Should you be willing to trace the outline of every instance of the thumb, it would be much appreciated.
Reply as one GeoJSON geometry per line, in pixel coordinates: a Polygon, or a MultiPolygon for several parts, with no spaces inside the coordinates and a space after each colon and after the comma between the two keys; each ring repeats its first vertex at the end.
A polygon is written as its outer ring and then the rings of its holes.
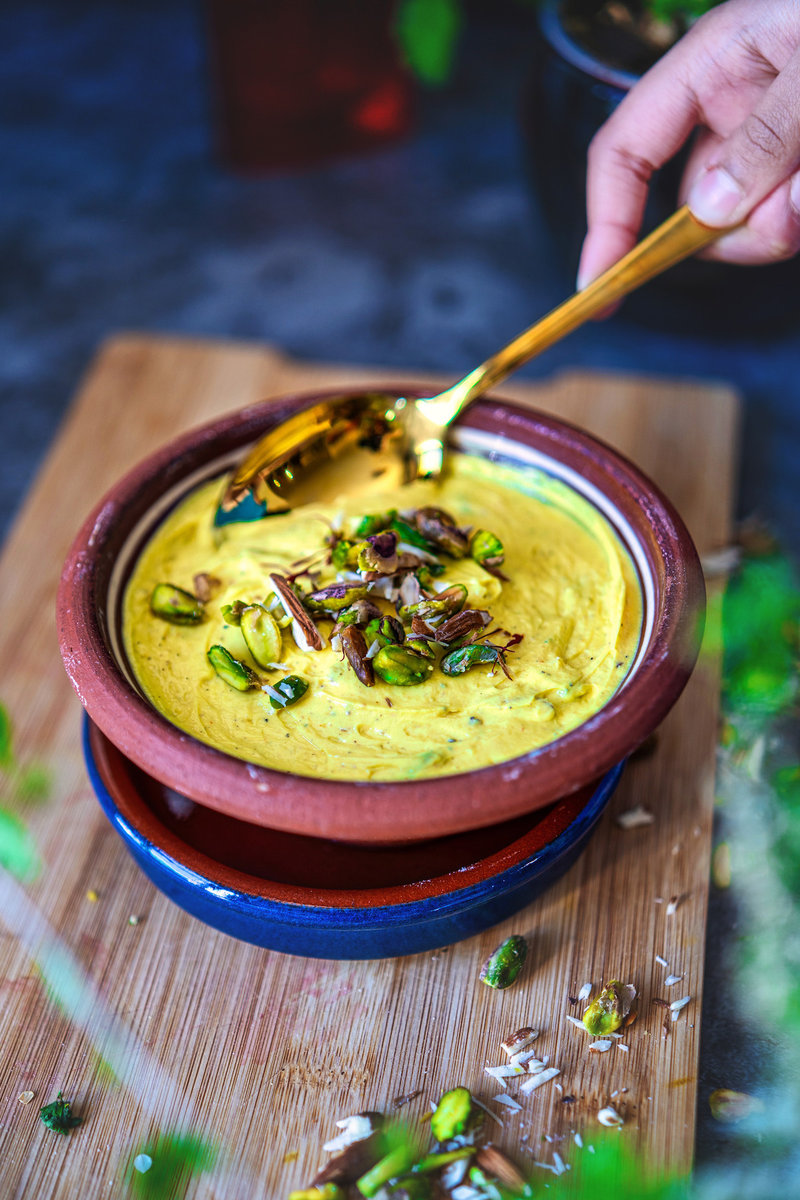
{"type": "Polygon", "coordinates": [[[713,227],[733,226],[743,222],[756,205],[795,172],[800,162],[800,50],[792,57],[761,98],[758,104],[737,129],[715,149],[712,160],[694,181],[687,196],[687,202],[694,216],[703,223],[713,227]]]}

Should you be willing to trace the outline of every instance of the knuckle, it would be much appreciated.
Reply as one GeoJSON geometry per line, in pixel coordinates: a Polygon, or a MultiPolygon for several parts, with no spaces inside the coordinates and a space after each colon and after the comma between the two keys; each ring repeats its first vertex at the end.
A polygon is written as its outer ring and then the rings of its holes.
{"type": "Polygon", "coordinates": [[[746,144],[754,157],[775,160],[780,160],[785,154],[788,148],[785,138],[776,121],[767,119],[756,113],[751,113],[745,120],[742,126],[742,134],[746,144]]]}

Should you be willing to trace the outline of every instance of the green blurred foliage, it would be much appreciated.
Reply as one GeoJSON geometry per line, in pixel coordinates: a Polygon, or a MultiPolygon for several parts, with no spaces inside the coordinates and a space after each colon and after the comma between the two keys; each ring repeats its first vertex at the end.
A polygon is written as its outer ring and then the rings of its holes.
{"type": "Polygon", "coordinates": [[[0,807],[0,865],[22,881],[29,881],[35,877],[40,867],[39,857],[33,839],[20,819],[5,808],[0,807]]]}
{"type": "Polygon", "coordinates": [[[132,1156],[128,1177],[134,1193],[149,1200],[177,1200],[184,1195],[192,1178],[210,1169],[217,1158],[217,1150],[196,1136],[176,1133],[169,1133],[157,1137],[152,1143],[138,1148],[132,1156]],[[152,1160],[152,1164],[146,1172],[137,1171],[133,1165],[133,1159],[140,1154],[147,1154],[152,1160]]]}
{"type": "Polygon", "coordinates": [[[442,85],[450,78],[458,38],[462,25],[462,12],[459,0],[401,0],[396,17],[396,32],[401,49],[408,65],[419,79],[429,85],[442,85]]]}

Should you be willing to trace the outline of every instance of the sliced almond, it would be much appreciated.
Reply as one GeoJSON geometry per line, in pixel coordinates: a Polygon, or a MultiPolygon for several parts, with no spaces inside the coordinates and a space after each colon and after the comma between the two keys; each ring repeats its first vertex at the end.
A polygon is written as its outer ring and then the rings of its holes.
{"type": "Polygon", "coordinates": [[[269,577],[272,584],[287,613],[299,627],[310,649],[315,650],[320,650],[324,648],[325,643],[318,629],[289,584],[288,580],[281,575],[272,573],[269,577]]]}

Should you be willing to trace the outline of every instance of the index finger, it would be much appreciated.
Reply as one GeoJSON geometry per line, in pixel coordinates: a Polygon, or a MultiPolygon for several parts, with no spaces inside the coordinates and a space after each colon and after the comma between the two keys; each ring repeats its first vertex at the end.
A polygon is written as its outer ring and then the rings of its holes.
{"type": "Polygon", "coordinates": [[[589,148],[587,175],[587,207],[588,231],[581,258],[578,286],[583,286],[628,251],[636,241],[641,226],[651,176],[680,149],[698,122],[700,114],[697,98],[691,86],[668,54],[642,78],[596,134],[589,148]]]}

